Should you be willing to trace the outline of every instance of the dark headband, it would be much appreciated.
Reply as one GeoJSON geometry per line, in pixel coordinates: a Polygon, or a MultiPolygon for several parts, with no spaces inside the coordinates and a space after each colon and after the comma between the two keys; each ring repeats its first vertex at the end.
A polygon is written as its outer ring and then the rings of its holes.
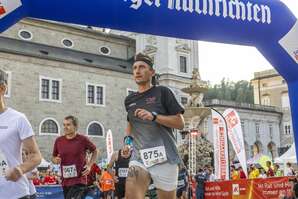
{"type": "Polygon", "coordinates": [[[134,60],[135,62],[140,61],[142,61],[149,65],[152,69],[153,67],[153,59],[151,57],[147,55],[142,53],[137,53],[139,54],[135,55],[134,60]]]}

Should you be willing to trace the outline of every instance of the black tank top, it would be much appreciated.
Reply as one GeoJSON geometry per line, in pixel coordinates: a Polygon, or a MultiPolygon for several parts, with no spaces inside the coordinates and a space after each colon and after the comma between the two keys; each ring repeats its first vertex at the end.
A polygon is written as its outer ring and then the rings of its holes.
{"type": "Polygon", "coordinates": [[[119,160],[115,161],[115,165],[114,167],[116,172],[116,176],[118,176],[118,178],[119,182],[117,183],[125,183],[126,178],[127,176],[129,164],[130,159],[130,155],[128,158],[123,158],[121,155],[121,150],[119,150],[118,153],[118,159],[119,160]]]}

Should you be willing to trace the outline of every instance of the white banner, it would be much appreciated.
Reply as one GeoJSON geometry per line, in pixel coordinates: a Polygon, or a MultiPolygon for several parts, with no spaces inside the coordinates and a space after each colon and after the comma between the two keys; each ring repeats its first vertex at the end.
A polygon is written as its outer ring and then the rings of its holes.
{"type": "Polygon", "coordinates": [[[12,12],[16,9],[22,5],[21,0],[0,0],[0,19],[1,19],[7,15],[12,12]]]}
{"type": "Polygon", "coordinates": [[[107,133],[106,140],[107,154],[107,158],[108,162],[109,162],[114,151],[113,146],[113,138],[112,131],[109,129],[107,133]]]}
{"type": "Polygon", "coordinates": [[[226,109],[223,114],[226,120],[228,128],[228,135],[229,139],[232,144],[234,150],[240,163],[242,168],[246,175],[247,176],[248,176],[247,171],[246,156],[244,142],[243,135],[240,118],[237,113],[236,110],[232,109],[226,109]]]}
{"type": "Polygon", "coordinates": [[[215,175],[216,179],[223,180],[229,180],[229,176],[228,151],[228,147],[227,128],[223,116],[214,110],[212,110],[212,114],[213,134],[214,154],[214,161],[215,175]]]}

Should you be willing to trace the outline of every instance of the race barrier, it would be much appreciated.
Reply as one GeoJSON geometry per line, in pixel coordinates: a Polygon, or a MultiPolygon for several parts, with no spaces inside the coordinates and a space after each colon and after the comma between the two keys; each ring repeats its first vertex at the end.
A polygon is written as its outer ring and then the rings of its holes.
{"type": "Polygon", "coordinates": [[[37,198],[40,199],[64,199],[63,191],[61,186],[59,185],[52,185],[50,186],[36,186],[37,194],[37,198]]]}
{"type": "Polygon", "coordinates": [[[209,182],[205,183],[205,199],[269,199],[267,198],[274,199],[279,199],[285,196],[290,197],[292,194],[293,183],[289,181],[291,179],[288,177],[276,177],[274,178],[266,178],[249,180],[243,179],[245,180],[221,181],[213,182],[209,182]]]}
{"type": "MultiPolygon", "coordinates": [[[[37,199],[64,199],[63,190],[61,186],[59,185],[48,185],[44,186],[36,186],[37,195],[37,199]]],[[[94,189],[90,191],[89,191],[87,195],[86,194],[85,199],[91,199],[98,198],[100,197],[100,193],[99,190],[95,189],[94,189]]]]}

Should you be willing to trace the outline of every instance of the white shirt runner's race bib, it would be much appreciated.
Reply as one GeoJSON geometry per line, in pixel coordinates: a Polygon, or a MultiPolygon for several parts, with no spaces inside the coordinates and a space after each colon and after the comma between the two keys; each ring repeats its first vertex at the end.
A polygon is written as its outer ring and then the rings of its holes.
{"type": "Polygon", "coordinates": [[[142,159],[145,166],[146,167],[148,168],[157,164],[162,163],[167,161],[167,155],[166,157],[165,147],[163,146],[158,146],[160,147],[156,147],[140,150],[141,159],[142,159]]]}
{"type": "Polygon", "coordinates": [[[70,165],[68,166],[62,166],[63,170],[62,168],[63,174],[63,178],[73,178],[78,176],[77,174],[77,170],[75,165],[70,165]]]}
{"type": "Polygon", "coordinates": [[[118,171],[118,177],[121,177],[126,178],[128,174],[128,168],[119,168],[118,171]]]}
{"type": "Polygon", "coordinates": [[[0,150],[0,177],[5,177],[7,169],[8,169],[8,164],[6,158],[2,152],[0,150]]]}

